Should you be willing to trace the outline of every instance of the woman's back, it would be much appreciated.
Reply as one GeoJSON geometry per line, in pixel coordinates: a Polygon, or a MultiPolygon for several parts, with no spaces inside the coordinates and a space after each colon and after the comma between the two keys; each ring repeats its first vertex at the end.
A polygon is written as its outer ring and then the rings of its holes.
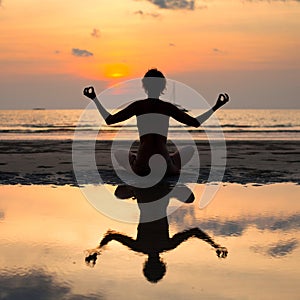
{"type": "MultiPolygon", "coordinates": [[[[169,124],[169,116],[170,118],[168,107],[168,103],[158,99],[147,99],[145,100],[137,101],[136,113],[137,119],[137,125],[140,137],[142,143],[142,137],[145,135],[160,135],[164,137],[166,142],[168,132],[169,124]]],[[[155,136],[151,137],[155,139],[155,136]]]]}
{"type": "Polygon", "coordinates": [[[135,108],[137,120],[137,125],[139,133],[140,139],[140,143],[137,154],[136,158],[135,165],[143,169],[148,169],[148,162],[150,157],[154,154],[160,154],[168,160],[169,158],[169,154],[166,145],[168,131],[169,125],[169,118],[168,103],[158,99],[146,99],[135,102],[135,108]]]}

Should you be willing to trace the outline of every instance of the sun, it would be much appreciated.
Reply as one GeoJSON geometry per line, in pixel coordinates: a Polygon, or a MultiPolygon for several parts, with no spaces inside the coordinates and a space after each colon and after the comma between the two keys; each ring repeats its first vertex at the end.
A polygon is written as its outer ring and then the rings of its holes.
{"type": "Polygon", "coordinates": [[[129,69],[128,65],[120,63],[115,63],[113,64],[109,64],[105,65],[104,72],[105,77],[115,79],[125,77],[129,75],[129,69]]]}

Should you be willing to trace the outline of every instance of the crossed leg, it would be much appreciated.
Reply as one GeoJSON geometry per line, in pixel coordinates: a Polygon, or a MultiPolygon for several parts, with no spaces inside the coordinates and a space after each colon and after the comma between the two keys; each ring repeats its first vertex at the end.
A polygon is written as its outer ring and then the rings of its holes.
{"type": "Polygon", "coordinates": [[[170,156],[175,166],[179,169],[188,163],[191,159],[194,153],[194,148],[191,146],[186,146],[179,149],[179,150],[172,154],[170,156]]]}
{"type": "MultiPolygon", "coordinates": [[[[179,150],[174,153],[170,155],[171,161],[170,171],[170,175],[179,173],[180,169],[190,161],[194,153],[194,148],[191,146],[186,146],[179,149],[179,150]]],[[[118,164],[123,168],[129,172],[136,171],[138,170],[137,166],[133,165],[136,160],[136,155],[130,151],[124,150],[117,150],[114,154],[114,156],[118,164]]]]}
{"type": "Polygon", "coordinates": [[[130,151],[129,152],[126,150],[117,150],[114,154],[115,159],[117,160],[118,164],[126,170],[130,172],[132,172],[132,167],[134,162],[136,158],[136,155],[130,151]]]}

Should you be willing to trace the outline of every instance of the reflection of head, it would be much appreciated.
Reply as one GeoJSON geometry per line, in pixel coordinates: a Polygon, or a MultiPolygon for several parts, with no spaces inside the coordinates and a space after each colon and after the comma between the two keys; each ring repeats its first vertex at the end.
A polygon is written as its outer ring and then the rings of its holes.
{"type": "Polygon", "coordinates": [[[165,77],[162,72],[161,72],[155,68],[156,69],[151,69],[147,71],[142,80],[143,86],[147,94],[155,94],[159,95],[163,93],[163,92],[166,87],[166,81],[165,77]]]}
{"type": "Polygon", "coordinates": [[[149,257],[149,259],[144,263],[143,272],[148,281],[152,283],[156,283],[163,278],[166,272],[166,265],[162,259],[158,256],[153,257],[149,257]]]}

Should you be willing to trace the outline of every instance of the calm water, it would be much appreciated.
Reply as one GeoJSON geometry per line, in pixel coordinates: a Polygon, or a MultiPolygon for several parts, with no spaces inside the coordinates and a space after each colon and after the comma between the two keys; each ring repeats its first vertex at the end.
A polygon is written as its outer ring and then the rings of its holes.
{"type": "MultiPolygon", "coordinates": [[[[97,111],[92,110],[78,123],[83,110],[25,110],[21,111],[15,110],[2,110],[0,113],[0,135],[1,139],[72,139],[75,129],[83,132],[86,139],[90,138],[101,129],[98,139],[108,140],[113,138],[116,132],[123,132],[118,138],[133,139],[137,138],[135,122],[133,119],[129,123],[111,126],[102,125],[102,120],[97,111]]],[[[223,109],[218,112],[217,116],[221,125],[226,139],[233,140],[300,140],[300,110],[231,110],[223,109]]],[[[170,121],[169,139],[184,139],[184,132],[188,131],[195,140],[207,139],[205,131],[209,133],[218,130],[217,124],[212,120],[205,123],[205,128],[200,128],[183,127],[174,121],[170,121]]],[[[202,111],[190,111],[191,115],[198,116],[202,111]]]]}
{"type": "MultiPolygon", "coordinates": [[[[118,222],[104,216],[91,207],[77,188],[71,187],[29,186],[0,186],[0,224],[1,228],[0,245],[0,299],[207,299],[299,299],[300,253],[300,191],[298,186],[290,184],[281,184],[256,187],[231,184],[222,187],[213,202],[204,210],[200,210],[198,200],[203,190],[202,184],[195,193],[195,202],[183,205],[168,218],[168,222],[154,225],[167,233],[163,239],[182,236],[182,231],[193,228],[201,234],[196,237],[191,237],[169,250],[160,254],[165,270],[156,283],[149,282],[149,275],[145,276],[143,270],[148,255],[136,248],[131,249],[113,239],[103,249],[94,266],[86,264],[84,250],[96,247],[108,230],[113,230],[135,241],[138,233],[141,239],[143,229],[137,225],[118,222]],[[212,241],[228,249],[228,258],[218,258],[215,249],[208,243],[212,241]]],[[[144,243],[142,246],[145,253],[150,246],[144,243]]],[[[156,243],[161,246],[163,241],[157,238],[156,243]]],[[[117,187],[109,187],[113,192],[117,187]]]]}

